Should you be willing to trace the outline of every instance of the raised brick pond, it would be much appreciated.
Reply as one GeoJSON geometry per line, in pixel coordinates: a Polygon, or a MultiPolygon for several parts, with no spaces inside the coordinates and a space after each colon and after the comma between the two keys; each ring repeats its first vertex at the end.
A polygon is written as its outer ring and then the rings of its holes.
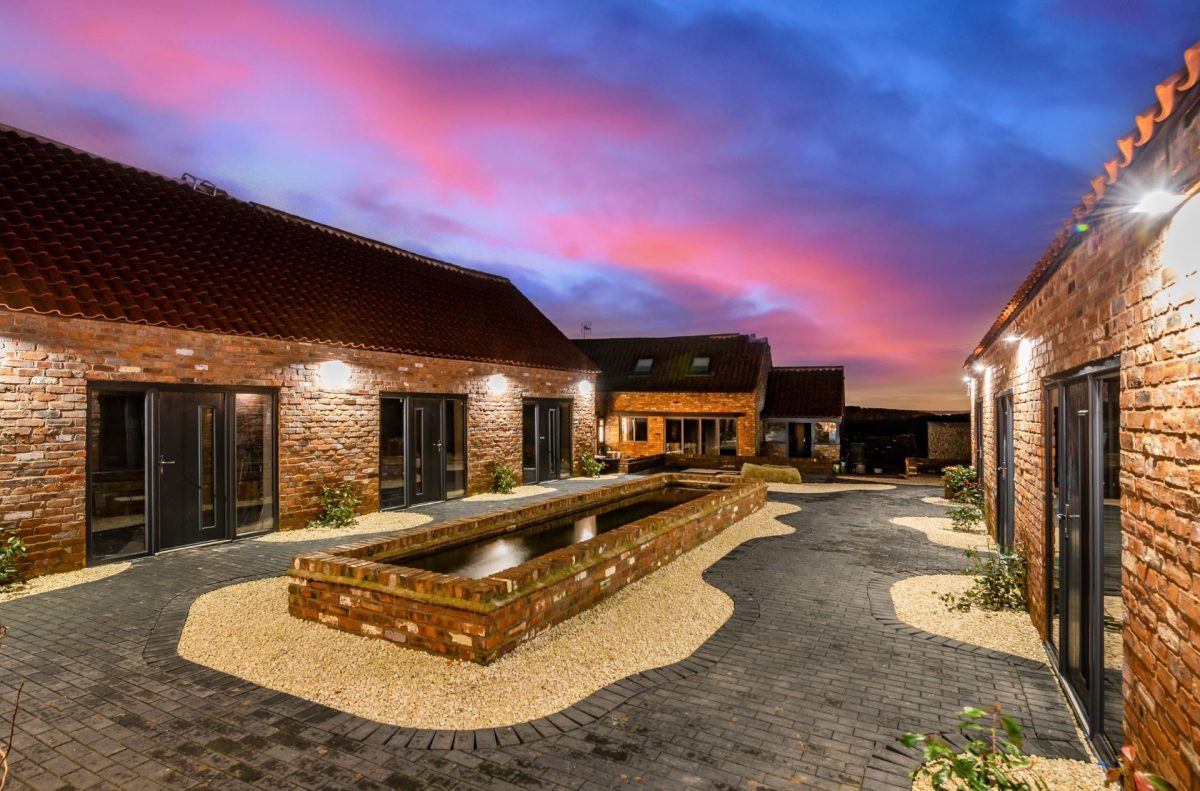
{"type": "Polygon", "coordinates": [[[663,474],[499,511],[296,556],[290,569],[289,610],[292,615],[365,636],[376,637],[442,655],[487,664],[548,627],[576,615],[758,510],[766,499],[766,484],[731,476],[695,478],[682,474],[663,474]],[[504,558],[511,558],[518,564],[505,568],[504,558]]]}

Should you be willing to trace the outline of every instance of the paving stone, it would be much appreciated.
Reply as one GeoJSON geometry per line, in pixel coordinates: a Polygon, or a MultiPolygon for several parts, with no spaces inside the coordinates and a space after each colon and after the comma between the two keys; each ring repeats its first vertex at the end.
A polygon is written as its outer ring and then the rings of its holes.
{"type": "MultiPolygon", "coordinates": [[[[898,622],[885,599],[888,585],[903,576],[961,570],[962,554],[888,522],[895,514],[936,515],[939,510],[920,501],[930,488],[901,486],[894,491],[771,496],[803,507],[784,519],[796,534],[757,540],[736,549],[706,572],[705,579],[735,600],[735,616],[688,660],[613,683],[560,713],[510,727],[459,732],[410,729],[376,723],[194,665],[174,652],[189,605],[205,591],[283,572],[293,554],[340,542],[336,537],[295,545],[246,542],[185,550],[136,562],[131,570],[99,582],[0,604],[0,620],[11,628],[0,656],[0,716],[10,708],[18,679],[25,682],[13,756],[13,789],[108,788],[406,789],[823,788],[905,789],[916,758],[895,743],[903,730],[953,732],[958,707],[997,700],[1026,726],[1031,752],[1084,758],[1057,686],[1046,667],[926,634],[898,622]]],[[[436,519],[453,518],[505,506],[456,501],[423,509],[436,519]]],[[[554,484],[574,491],[591,483],[554,484]]]]}

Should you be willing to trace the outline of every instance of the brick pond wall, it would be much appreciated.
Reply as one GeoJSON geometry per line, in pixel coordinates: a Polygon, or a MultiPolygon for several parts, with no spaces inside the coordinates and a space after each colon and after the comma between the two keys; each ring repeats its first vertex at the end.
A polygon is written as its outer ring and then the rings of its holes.
{"type": "Polygon", "coordinates": [[[379,396],[381,392],[463,394],[468,398],[468,486],[471,493],[488,489],[493,462],[521,469],[522,396],[573,399],[573,458],[595,448],[594,395],[578,383],[595,379],[579,373],[373,352],[328,346],[0,311],[0,534],[17,534],[29,545],[28,568],[34,574],[77,569],[85,564],[85,471],[87,386],[95,381],[279,387],[279,500],[281,529],[301,528],[318,511],[321,484],[348,481],[356,485],[364,512],[378,510],[379,396]],[[351,383],[345,391],[327,391],[318,383],[318,363],[339,358],[351,367],[351,383]],[[486,378],[497,372],[507,377],[508,390],[499,396],[489,392],[486,378]]]}
{"type": "Polygon", "coordinates": [[[680,481],[681,475],[659,475],[491,514],[449,522],[384,539],[366,540],[335,549],[296,557],[290,570],[289,609],[292,615],[361,635],[383,639],[441,655],[487,664],[548,628],[591,607],[604,598],[657,569],[759,509],[766,500],[766,485],[726,476],[702,481],[701,486],[725,485],[710,494],[482,579],[472,580],[403,567],[403,556],[414,556],[446,542],[503,534],[510,525],[535,521],[680,481]]]}
{"type": "MultiPolygon", "coordinates": [[[[1140,764],[1170,778],[1180,788],[1200,788],[1200,198],[1193,197],[1170,222],[1131,214],[1121,208],[1098,211],[1088,231],[1062,254],[1060,264],[1004,331],[1020,335],[1021,343],[996,342],[984,349],[979,359],[989,368],[971,389],[971,404],[983,395],[984,479],[987,502],[995,502],[995,395],[1012,390],[1015,416],[1015,532],[1030,564],[1031,619],[1045,635],[1047,539],[1044,378],[1120,354],[1120,474],[1124,623],[1123,697],[1126,743],[1136,745],[1140,764]]],[[[1194,91],[1191,111],[1176,112],[1118,184],[1196,184],[1200,176],[1200,118],[1194,91]]]]}

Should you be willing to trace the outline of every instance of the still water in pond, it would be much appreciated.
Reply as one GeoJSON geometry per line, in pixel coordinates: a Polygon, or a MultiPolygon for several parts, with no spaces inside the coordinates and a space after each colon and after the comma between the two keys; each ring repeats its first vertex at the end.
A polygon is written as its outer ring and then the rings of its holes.
{"type": "Polygon", "coordinates": [[[709,493],[711,490],[671,486],[662,489],[534,523],[517,531],[450,548],[419,557],[402,559],[401,565],[457,576],[478,579],[518,565],[528,560],[588,539],[709,493]]]}

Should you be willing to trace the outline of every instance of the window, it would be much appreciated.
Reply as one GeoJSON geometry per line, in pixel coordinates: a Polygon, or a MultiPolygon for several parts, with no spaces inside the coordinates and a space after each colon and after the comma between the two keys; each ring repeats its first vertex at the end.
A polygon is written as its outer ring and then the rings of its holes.
{"type": "Polygon", "coordinates": [[[838,444],[838,424],[833,422],[818,422],[814,424],[814,443],[823,445],[838,444]]]}
{"type": "Polygon", "coordinates": [[[634,374],[642,375],[649,374],[653,365],[653,358],[639,358],[636,363],[634,369],[634,374]]]}
{"type": "Polygon", "coordinates": [[[710,373],[710,368],[711,358],[706,356],[697,356],[692,358],[689,371],[689,375],[704,375],[710,373]]]}
{"type": "Polygon", "coordinates": [[[737,447],[737,419],[699,418],[667,418],[664,422],[664,452],[708,456],[727,455],[736,455],[737,447]]]}
{"type": "Polygon", "coordinates": [[[620,421],[621,432],[621,442],[648,442],[648,419],[645,417],[622,417],[620,421]]]}

